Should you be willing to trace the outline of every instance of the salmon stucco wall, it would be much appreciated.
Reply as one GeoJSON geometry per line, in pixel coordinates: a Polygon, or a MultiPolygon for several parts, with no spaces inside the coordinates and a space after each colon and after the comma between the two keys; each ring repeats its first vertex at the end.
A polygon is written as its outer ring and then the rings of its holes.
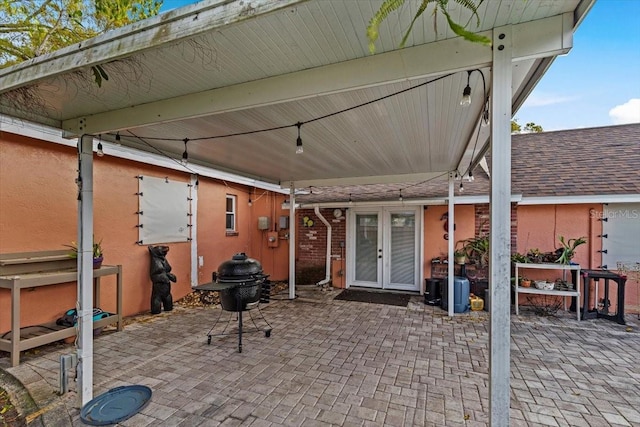
{"type": "MultiPolygon", "coordinates": [[[[599,269],[602,264],[601,249],[602,251],[602,222],[598,219],[603,217],[602,212],[603,208],[602,204],[576,204],[574,205],[522,205],[518,207],[518,253],[526,253],[529,249],[537,248],[544,252],[554,250],[560,247],[558,236],[564,236],[565,239],[583,237],[587,238],[587,243],[578,247],[573,261],[580,264],[581,268],[590,269],[599,269]]],[[[625,312],[640,312],[639,291],[640,284],[637,278],[629,276],[625,289],[625,312]]],[[[529,270],[526,274],[533,279],[544,279],[554,280],[560,277],[559,272],[537,271],[529,270]]],[[[603,296],[601,286],[599,298],[603,296]]],[[[592,304],[595,297],[591,295],[592,304]]]]}
{"type": "MultiPolygon", "coordinates": [[[[446,221],[442,218],[448,211],[448,206],[428,206],[424,215],[424,258],[423,263],[424,277],[431,277],[431,259],[438,257],[446,259],[448,251],[448,239],[444,239],[446,234],[445,227],[446,221]]],[[[454,218],[455,227],[454,236],[455,242],[473,237],[475,232],[476,223],[474,205],[455,205],[454,218]]]]}
{"type": "Polygon", "coordinates": [[[212,274],[222,262],[229,260],[234,254],[242,252],[261,262],[265,274],[269,274],[271,280],[285,280],[288,276],[288,248],[289,240],[285,238],[288,234],[288,230],[278,228],[278,220],[280,216],[289,216],[288,212],[281,209],[282,195],[232,184],[222,185],[215,180],[200,177],[199,181],[198,198],[198,255],[202,257],[203,265],[198,267],[198,284],[210,282],[212,274]],[[237,233],[227,233],[225,226],[225,202],[227,195],[237,196],[237,233]],[[278,234],[278,243],[275,248],[268,245],[268,234],[274,231],[278,234]],[[268,217],[269,230],[258,230],[258,217],[268,217]],[[249,197],[252,202],[249,207],[249,197]]]}
{"type": "Polygon", "coordinates": [[[560,235],[566,239],[583,237],[587,238],[587,243],[578,247],[573,261],[580,264],[582,268],[599,268],[602,259],[598,256],[594,256],[601,247],[601,223],[594,224],[590,217],[590,210],[595,209],[601,210],[601,205],[580,204],[576,205],[522,205],[518,207],[518,252],[523,254],[532,249],[538,249],[543,252],[553,251],[562,246],[558,239],[560,235]]]}
{"type": "MultiPolygon", "coordinates": [[[[75,148],[2,132],[0,138],[0,253],[6,253],[64,249],[65,245],[77,240],[77,156],[75,148]]],[[[138,175],[164,177],[177,182],[189,182],[190,174],[113,157],[94,157],[94,235],[104,248],[104,265],[123,264],[123,312],[125,316],[149,311],[152,285],[149,276],[149,253],[146,245],[138,245],[137,210],[138,175]]],[[[248,206],[248,198],[253,189],[201,177],[199,181],[197,229],[198,253],[204,260],[195,283],[210,282],[212,270],[236,252],[246,252],[253,257],[259,254],[266,273],[274,279],[286,279],[288,270],[287,242],[274,249],[266,248],[264,233],[257,228],[257,215],[281,215],[275,195],[269,192],[256,194],[252,206],[248,206]],[[235,194],[238,198],[238,233],[232,236],[227,236],[225,224],[225,194],[235,194]]],[[[68,309],[76,306],[76,282],[65,284],[40,287],[22,292],[21,325],[26,326],[53,321],[68,309]]],[[[167,258],[177,278],[177,283],[171,285],[174,301],[191,292],[191,242],[167,243],[170,248],[167,258]]],[[[101,309],[115,311],[115,277],[109,276],[101,280],[101,309]]],[[[0,334],[10,329],[10,294],[8,290],[0,290],[0,334]]]]}

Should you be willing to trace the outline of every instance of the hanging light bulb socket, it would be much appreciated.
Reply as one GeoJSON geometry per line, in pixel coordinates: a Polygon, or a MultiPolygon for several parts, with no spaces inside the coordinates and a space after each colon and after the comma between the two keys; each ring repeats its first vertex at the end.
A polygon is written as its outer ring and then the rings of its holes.
{"type": "Polygon", "coordinates": [[[399,201],[402,202],[403,200],[402,190],[400,188],[399,193],[399,201]]]}
{"type": "Polygon", "coordinates": [[[250,206],[251,208],[252,204],[252,200],[249,196],[248,202],[248,206],[250,206]]]}
{"type": "Polygon", "coordinates": [[[348,204],[351,205],[353,204],[352,198],[352,194],[350,193],[349,195],[348,204]]]}
{"type": "Polygon", "coordinates": [[[298,130],[298,134],[296,142],[296,154],[301,154],[305,151],[304,150],[300,133],[302,124],[301,122],[297,122],[296,125],[298,130]]]}
{"type": "Polygon", "coordinates": [[[490,122],[489,117],[489,112],[488,108],[484,108],[486,109],[483,112],[483,114],[481,122],[482,127],[486,127],[489,126],[490,122]]]}
{"type": "Polygon", "coordinates": [[[187,144],[189,140],[190,139],[186,138],[183,140],[185,148],[183,153],[182,156],[181,164],[185,167],[188,163],[188,159],[187,144]]]}
{"type": "Polygon", "coordinates": [[[121,137],[119,133],[120,132],[117,132],[115,137],[115,141],[118,143],[120,143],[121,139],[121,137]]]}
{"type": "Polygon", "coordinates": [[[468,174],[468,182],[474,182],[475,179],[473,175],[473,172],[470,170],[468,174]]]}
{"type": "Polygon", "coordinates": [[[103,157],[104,155],[103,146],[101,142],[98,142],[97,146],[97,150],[96,153],[98,157],[103,157]]]}
{"type": "Polygon", "coordinates": [[[460,105],[463,106],[467,106],[471,104],[471,94],[470,79],[471,71],[467,71],[468,75],[467,82],[467,84],[463,91],[462,100],[461,98],[460,105]]]}
{"type": "Polygon", "coordinates": [[[462,183],[460,183],[459,189],[459,193],[463,193],[464,191],[464,187],[462,183]]]}

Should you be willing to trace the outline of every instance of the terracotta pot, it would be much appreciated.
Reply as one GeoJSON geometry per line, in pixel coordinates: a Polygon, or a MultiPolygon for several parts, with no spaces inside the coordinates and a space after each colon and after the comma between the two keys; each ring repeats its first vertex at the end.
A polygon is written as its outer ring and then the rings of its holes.
{"type": "Polygon", "coordinates": [[[523,287],[527,287],[527,288],[531,286],[531,280],[529,280],[525,279],[521,281],[521,286],[523,287]]]}

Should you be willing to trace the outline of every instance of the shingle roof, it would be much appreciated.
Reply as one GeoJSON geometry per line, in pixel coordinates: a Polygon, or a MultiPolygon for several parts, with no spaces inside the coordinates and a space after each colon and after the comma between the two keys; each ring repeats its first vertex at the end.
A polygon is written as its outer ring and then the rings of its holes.
{"type": "MultiPolygon", "coordinates": [[[[525,197],[640,194],[640,123],[634,124],[512,135],[512,194],[521,194],[525,197]]],[[[302,203],[347,202],[350,198],[354,201],[383,201],[398,200],[401,189],[403,199],[444,197],[448,194],[447,176],[445,173],[441,178],[420,183],[386,184],[312,188],[310,194],[297,196],[297,201],[302,203]]],[[[489,191],[489,179],[479,168],[475,168],[475,182],[463,182],[466,195],[487,195],[489,191]]],[[[456,192],[460,184],[456,182],[456,192]]]]}
{"type": "Polygon", "coordinates": [[[619,194],[640,194],[640,123],[614,126],[516,135],[512,138],[513,144],[512,169],[512,185],[514,193],[521,193],[525,196],[561,196],[619,194]]]}

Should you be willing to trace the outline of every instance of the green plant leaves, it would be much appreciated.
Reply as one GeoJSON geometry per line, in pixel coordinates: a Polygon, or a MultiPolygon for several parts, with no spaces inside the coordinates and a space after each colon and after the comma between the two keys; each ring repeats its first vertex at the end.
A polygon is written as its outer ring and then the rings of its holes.
{"type": "Polygon", "coordinates": [[[108,81],[109,80],[109,76],[108,75],[102,66],[98,65],[91,67],[91,69],[93,73],[96,84],[100,87],[102,86],[102,81],[104,80],[108,81]]]}
{"type": "MultiPolygon", "coordinates": [[[[452,31],[457,35],[468,41],[485,45],[490,46],[492,42],[487,36],[480,35],[468,30],[464,26],[457,23],[453,20],[447,10],[449,0],[421,0],[420,4],[411,22],[402,39],[399,48],[404,47],[409,36],[418,18],[422,16],[430,3],[435,3],[434,16],[440,11],[445,17],[452,31]]],[[[371,54],[375,53],[375,43],[379,36],[379,28],[382,23],[393,12],[399,9],[405,4],[405,0],[385,0],[369,22],[367,29],[367,36],[369,43],[369,50],[371,54]]],[[[454,0],[463,7],[469,10],[476,19],[476,26],[479,26],[480,20],[477,10],[484,0],[465,0],[454,0]]],[[[434,18],[434,29],[436,20],[434,18]]]]}

